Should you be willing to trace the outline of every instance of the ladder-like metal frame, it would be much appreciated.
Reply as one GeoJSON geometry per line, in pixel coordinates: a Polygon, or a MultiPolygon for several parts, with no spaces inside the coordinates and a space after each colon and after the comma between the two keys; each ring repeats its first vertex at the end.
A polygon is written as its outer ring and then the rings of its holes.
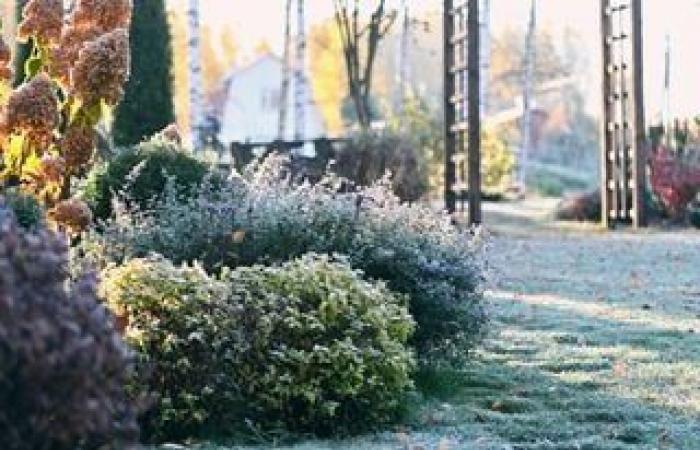
{"type": "Polygon", "coordinates": [[[603,117],[601,127],[601,171],[602,221],[604,226],[611,227],[620,224],[630,224],[638,228],[645,225],[644,211],[645,169],[645,125],[643,95],[642,0],[601,0],[601,22],[603,77],[602,93],[603,99],[603,117]]]}
{"type": "MultiPolygon", "coordinates": [[[[643,85],[642,0],[600,0],[602,56],[603,60],[603,117],[601,127],[601,171],[602,220],[606,228],[625,223],[640,227],[645,225],[644,209],[645,171],[645,127],[643,85]]],[[[447,211],[464,213],[468,203],[469,224],[478,224],[482,222],[481,203],[481,119],[479,109],[480,86],[479,59],[479,0],[444,0],[444,100],[445,122],[445,201],[447,211]]]]}
{"type": "Polygon", "coordinates": [[[480,224],[482,220],[481,207],[481,141],[480,92],[479,19],[479,0],[444,0],[444,7],[444,103],[445,121],[445,198],[447,210],[451,213],[460,212],[464,213],[468,204],[468,218],[470,224],[480,224]]]}

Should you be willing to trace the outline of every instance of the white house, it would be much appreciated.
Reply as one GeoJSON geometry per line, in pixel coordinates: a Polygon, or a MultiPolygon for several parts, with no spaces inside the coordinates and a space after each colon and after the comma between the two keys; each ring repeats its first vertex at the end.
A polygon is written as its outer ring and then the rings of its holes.
{"type": "MultiPolygon", "coordinates": [[[[283,66],[281,59],[271,54],[265,54],[246,67],[234,70],[226,76],[219,91],[214,95],[210,104],[210,111],[218,119],[220,127],[219,138],[222,143],[239,142],[272,142],[278,138],[278,127],[283,66]]],[[[313,139],[325,136],[326,128],[321,114],[314,100],[310,84],[306,81],[304,92],[305,116],[304,131],[305,139],[313,139]]],[[[284,140],[293,140],[295,127],[294,106],[294,94],[295,90],[292,79],[287,100],[287,122],[284,140]]]]}

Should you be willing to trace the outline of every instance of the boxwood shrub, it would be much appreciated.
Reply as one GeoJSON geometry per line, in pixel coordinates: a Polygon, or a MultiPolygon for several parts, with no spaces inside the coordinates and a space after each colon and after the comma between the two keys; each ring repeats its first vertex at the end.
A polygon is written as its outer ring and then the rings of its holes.
{"type": "Polygon", "coordinates": [[[134,202],[140,207],[144,207],[155,197],[159,197],[163,193],[167,178],[172,176],[181,192],[186,193],[199,184],[208,172],[208,165],[198,160],[186,152],[174,142],[166,140],[161,137],[156,137],[135,146],[123,149],[112,159],[101,165],[95,166],[88,175],[81,196],[92,207],[95,219],[105,219],[111,215],[113,199],[116,193],[123,198],[134,202]]]}
{"type": "Polygon", "coordinates": [[[289,430],[323,435],[353,433],[376,428],[394,419],[411,384],[413,357],[405,344],[413,329],[413,321],[405,306],[406,299],[389,291],[383,284],[364,281],[360,274],[344,263],[325,256],[307,255],[277,267],[242,267],[222,276],[231,288],[231,299],[237,310],[237,325],[242,333],[237,349],[238,355],[235,373],[251,418],[269,427],[282,427],[289,430]]]}
{"type": "Polygon", "coordinates": [[[326,434],[358,431],[378,426],[394,418],[399,411],[404,394],[411,387],[412,355],[405,344],[413,328],[413,322],[404,305],[406,299],[387,290],[382,284],[370,283],[343,263],[329,258],[310,255],[278,267],[257,266],[225,272],[219,280],[194,267],[176,267],[166,260],[156,257],[131,261],[124,266],[106,270],[102,290],[109,305],[122,318],[128,342],[137,350],[146,377],[135,380],[142,390],[156,395],[154,406],[142,419],[144,434],[153,441],[176,440],[205,435],[215,430],[219,434],[241,430],[251,423],[257,428],[326,434]]]}
{"type": "Polygon", "coordinates": [[[101,293],[109,306],[120,318],[127,341],[138,354],[140,377],[133,380],[136,392],[152,396],[152,406],[141,419],[143,436],[150,441],[176,440],[200,435],[204,430],[219,427],[226,428],[236,415],[238,394],[233,367],[236,360],[235,348],[239,343],[235,336],[236,322],[231,305],[226,300],[226,287],[210,277],[199,267],[176,266],[161,257],[133,260],[126,265],[104,271],[101,293]]]}

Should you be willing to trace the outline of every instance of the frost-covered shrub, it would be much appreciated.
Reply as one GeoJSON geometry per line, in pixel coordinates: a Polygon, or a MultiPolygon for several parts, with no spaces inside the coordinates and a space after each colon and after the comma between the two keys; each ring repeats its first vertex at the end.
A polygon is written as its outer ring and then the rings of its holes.
{"type": "Polygon", "coordinates": [[[112,212],[113,199],[116,194],[141,208],[145,208],[154,197],[158,198],[163,194],[168,178],[172,178],[181,193],[188,194],[204,179],[208,172],[208,166],[183,150],[176,142],[170,141],[160,136],[135,146],[124,149],[111,160],[102,165],[96,167],[89,173],[82,197],[91,207],[96,218],[103,219],[109,217],[112,212]]]}
{"type": "Polygon", "coordinates": [[[294,185],[280,180],[276,161],[270,160],[250,180],[247,211],[240,228],[246,231],[246,238],[235,247],[240,263],[246,265],[258,262],[271,263],[288,260],[307,252],[346,254],[352,266],[363,271],[366,277],[385,281],[391,290],[409,295],[411,312],[418,325],[411,342],[424,362],[462,360],[480,335],[486,320],[480,289],[481,273],[481,247],[478,237],[453,225],[449,216],[422,205],[401,203],[384,182],[351,194],[339,194],[338,189],[342,181],[332,177],[316,185],[294,185]]]}
{"type": "Polygon", "coordinates": [[[211,188],[202,189],[196,197],[187,199],[170,195],[166,201],[154,206],[150,211],[126,211],[107,224],[103,234],[94,233],[84,241],[85,250],[99,259],[120,263],[129,258],[146,256],[153,250],[175,261],[202,260],[208,269],[286,262],[309,252],[347,255],[353,268],[362,270],[367,278],[385,281],[391,290],[409,295],[410,309],[417,323],[417,329],[411,341],[422,361],[462,359],[480,335],[486,320],[479,286],[481,279],[481,245],[471,232],[454,226],[449,216],[421,204],[411,205],[400,203],[385,182],[351,193],[340,193],[341,179],[332,176],[315,185],[290,183],[284,175],[284,165],[273,157],[245,176],[246,187],[234,187],[229,194],[221,195],[211,188]]]}
{"type": "Polygon", "coordinates": [[[124,386],[132,369],[130,355],[114,326],[113,317],[97,298],[95,278],[87,278],[75,284],[66,281],[67,247],[63,240],[48,231],[26,234],[18,231],[11,213],[0,207],[0,433],[3,450],[57,449],[64,450],[109,448],[120,449],[130,448],[138,439],[137,411],[124,386]]]}
{"type": "Polygon", "coordinates": [[[101,291],[108,305],[121,319],[127,341],[139,354],[140,377],[135,380],[138,390],[155,396],[153,406],[142,418],[143,433],[150,440],[180,439],[200,435],[204,429],[219,426],[224,427],[236,410],[236,386],[233,367],[236,362],[236,347],[241,344],[234,338],[238,324],[230,304],[226,302],[226,290],[224,285],[211,278],[202,270],[196,267],[176,267],[166,260],[156,257],[145,260],[133,260],[124,266],[105,271],[101,291]]]}
{"type": "Polygon", "coordinates": [[[110,262],[119,264],[130,259],[147,257],[152,253],[158,253],[176,264],[197,261],[211,272],[233,262],[235,258],[235,244],[244,237],[236,222],[236,216],[244,214],[245,187],[241,183],[224,182],[206,177],[191,197],[181,193],[175,180],[171,178],[166,182],[163,199],[154,202],[145,210],[136,205],[120,204],[112,219],[102,222],[100,230],[94,230],[86,235],[77,252],[94,264],[105,268],[110,262]]]}
{"type": "Polygon", "coordinates": [[[377,427],[394,419],[407,389],[411,387],[412,355],[405,344],[413,328],[413,321],[404,305],[406,299],[389,291],[384,285],[365,281],[345,263],[323,256],[307,255],[280,266],[267,267],[261,266],[243,267],[224,274],[223,279],[229,284],[241,340],[233,350],[236,354],[235,377],[242,391],[249,418],[266,427],[281,426],[289,430],[325,435],[360,431],[377,427]]]}

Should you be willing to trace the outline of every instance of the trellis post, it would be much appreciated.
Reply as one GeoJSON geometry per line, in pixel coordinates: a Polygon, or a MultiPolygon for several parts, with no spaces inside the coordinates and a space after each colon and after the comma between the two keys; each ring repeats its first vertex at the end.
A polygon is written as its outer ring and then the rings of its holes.
{"type": "Polygon", "coordinates": [[[601,33],[603,69],[602,95],[603,99],[603,118],[601,126],[601,208],[603,225],[610,228],[618,224],[630,224],[637,228],[645,225],[644,208],[645,173],[645,132],[643,71],[642,0],[601,0],[601,33]]]}
{"type": "Polygon", "coordinates": [[[444,0],[444,102],[445,120],[445,199],[447,211],[456,213],[459,200],[460,212],[464,212],[466,200],[468,203],[468,218],[471,225],[482,223],[481,198],[481,152],[480,77],[479,0],[444,0]]]}

